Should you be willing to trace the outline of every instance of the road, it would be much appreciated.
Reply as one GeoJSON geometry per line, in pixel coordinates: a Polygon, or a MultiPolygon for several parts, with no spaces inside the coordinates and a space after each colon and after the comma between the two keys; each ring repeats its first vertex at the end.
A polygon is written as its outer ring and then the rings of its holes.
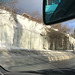
{"type": "MultiPolygon", "coordinates": [[[[4,62],[0,65],[3,66],[6,69],[10,71],[29,71],[30,70],[31,71],[43,70],[43,69],[72,68],[75,69],[75,58],[73,58],[69,60],[57,61],[56,62],[50,62],[50,61],[47,61],[47,59],[46,58],[40,59],[40,58],[39,59],[37,57],[34,58],[34,57],[33,58],[28,57],[28,58],[24,58],[24,57],[13,57],[13,58],[8,58],[9,60],[3,60],[4,62]],[[30,58],[30,59],[29,58],[30,58]],[[10,60],[10,61],[9,61],[10,60]],[[26,60],[27,60],[27,61],[26,60]]],[[[1,61],[0,62],[1,62],[1,61]]]]}
{"type": "Polygon", "coordinates": [[[59,61],[51,63],[52,65],[58,68],[68,68],[75,69],[75,57],[69,60],[59,61]]]}
{"type": "MultiPolygon", "coordinates": [[[[69,60],[66,60],[66,61],[60,61],[60,62],[51,62],[51,63],[47,63],[47,62],[41,64],[36,64],[36,67],[34,65],[30,65],[29,69],[30,69],[30,66],[32,70],[34,68],[34,72],[36,68],[38,68],[38,70],[47,70],[48,71],[49,68],[49,72],[51,75],[58,75],[58,72],[60,73],[60,75],[64,75],[62,73],[63,73],[59,68],[72,68],[72,69],[75,69],[75,58],[73,58],[69,60]],[[51,72],[50,72],[50,69],[57,69],[57,70],[53,70],[53,71],[51,70],[51,72]],[[39,65],[41,68],[39,69],[39,65]],[[45,67],[44,65],[46,65],[46,68],[45,67]],[[46,68],[48,68],[46,69],[46,68]],[[57,72],[57,71],[59,71],[57,72]],[[41,67],[42,66],[42,67],[41,67]]],[[[38,75],[38,74],[35,74],[35,72],[34,73],[25,73],[25,74],[22,74],[21,72],[16,74],[15,72],[10,72],[8,74],[12,73],[12,75],[38,75]]],[[[0,73],[6,73],[7,74],[6,71],[3,70],[3,68],[0,67],[0,70],[1,72],[0,73]]],[[[24,67],[24,70],[26,71],[25,69],[27,69],[27,67],[26,67],[27,65],[22,66],[24,67]]],[[[16,70],[17,69],[18,71],[19,67],[16,68],[15,66],[14,69],[16,70]]],[[[45,73],[46,75],[50,75],[45,71],[46,73],[45,73]],[[46,73],[47,73],[47,74],[46,73]]],[[[75,75],[72,73],[72,74],[70,74],[70,75],[75,75]]],[[[69,75],[69,72],[67,72],[68,74],[67,75],[69,75]]],[[[39,74],[39,75],[42,75],[42,74],[39,74]]],[[[21,67],[22,70],[22,67],[21,67]]],[[[64,71],[64,72],[66,72],[64,71]]],[[[28,70],[29,71],[29,70],[28,70]]],[[[23,73],[24,73],[24,72],[23,73]]],[[[3,74],[4,75],[4,74],[3,74]]]]}
{"type": "Polygon", "coordinates": [[[34,71],[46,69],[50,69],[61,68],[75,68],[75,57],[69,59],[56,61],[49,60],[50,57],[51,59],[51,57],[55,60],[54,56],[55,58],[56,56],[61,58],[62,60],[61,55],[62,57],[62,54],[65,59],[67,57],[64,57],[66,54],[64,55],[63,53],[52,51],[54,52],[50,51],[30,51],[26,50],[28,51],[22,50],[15,50],[9,51],[11,50],[7,51],[7,50],[2,51],[4,50],[0,51],[0,65],[6,69],[10,71],[30,71],[28,70],[33,71],[34,71]]]}

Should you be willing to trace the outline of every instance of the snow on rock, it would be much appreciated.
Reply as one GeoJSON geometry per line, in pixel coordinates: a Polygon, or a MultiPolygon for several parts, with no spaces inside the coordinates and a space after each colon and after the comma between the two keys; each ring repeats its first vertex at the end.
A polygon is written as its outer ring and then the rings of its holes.
{"type": "MultiPolygon", "coordinates": [[[[12,13],[14,12],[9,12],[5,10],[0,9],[0,47],[18,47],[28,49],[37,49],[35,50],[39,49],[41,50],[45,49],[47,50],[56,48],[53,46],[57,43],[54,41],[51,43],[48,39],[46,33],[47,33],[46,30],[47,29],[51,30],[49,29],[51,29],[57,32],[58,32],[58,30],[53,28],[50,26],[46,26],[42,23],[41,23],[34,18],[26,14],[20,15],[12,13]],[[50,47],[54,47],[55,48],[50,48],[50,47]]],[[[68,48],[71,42],[71,44],[75,45],[75,39],[70,36],[66,35],[68,34],[63,34],[63,38],[65,36],[69,37],[69,39],[70,43],[69,42],[68,44],[68,48]]],[[[56,49],[60,48],[58,44],[58,43],[57,41],[58,48],[56,49]]],[[[67,39],[63,39],[65,38],[62,39],[67,41],[67,39]]],[[[65,42],[64,40],[64,42],[63,45],[65,42]]],[[[52,40],[51,38],[50,40],[52,40]]],[[[63,47],[62,48],[63,50],[63,47]]]]}
{"type": "Polygon", "coordinates": [[[46,33],[44,24],[40,23],[28,18],[21,15],[15,14],[11,12],[9,12],[5,10],[0,9],[0,37],[1,45],[5,45],[6,47],[9,46],[13,46],[29,49],[43,49],[43,42],[44,40],[42,36],[41,37],[41,33],[43,35],[46,33]]]}

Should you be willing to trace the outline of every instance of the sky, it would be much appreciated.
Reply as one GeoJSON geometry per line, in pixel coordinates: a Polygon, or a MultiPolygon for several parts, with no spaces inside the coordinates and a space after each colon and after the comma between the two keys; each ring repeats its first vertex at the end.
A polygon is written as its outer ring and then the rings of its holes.
{"type": "MultiPolygon", "coordinates": [[[[43,5],[43,0],[17,0],[17,2],[15,6],[19,11],[20,14],[21,12],[21,14],[25,12],[31,13],[35,11],[37,11],[42,14],[42,5],[43,7],[42,3],[43,5]]],[[[0,0],[1,1],[6,3],[7,2],[12,1],[16,1],[14,0],[0,0]]]]}
{"type": "Polygon", "coordinates": [[[36,11],[37,11],[42,14],[42,4],[43,0],[18,0],[18,3],[16,5],[17,8],[20,8],[21,12],[22,13],[26,12],[30,13],[36,11]]]}
{"type": "MultiPolygon", "coordinates": [[[[42,12],[43,10],[43,6],[42,8],[43,4],[43,0],[18,0],[18,1],[15,6],[17,10],[18,9],[19,10],[19,14],[26,13],[32,14],[30,13],[37,11],[41,14],[44,12],[42,12]]],[[[75,19],[73,20],[67,21],[62,23],[62,25],[65,25],[66,24],[73,29],[75,28],[75,19]]],[[[3,2],[9,1],[11,0],[2,0],[3,2]]],[[[14,1],[15,1],[16,0],[14,0],[14,1]]],[[[1,0],[0,0],[0,1],[1,1],[1,0]]]]}
{"type": "Polygon", "coordinates": [[[73,19],[62,23],[62,25],[67,25],[72,28],[73,31],[75,28],[75,19],[73,19]]]}

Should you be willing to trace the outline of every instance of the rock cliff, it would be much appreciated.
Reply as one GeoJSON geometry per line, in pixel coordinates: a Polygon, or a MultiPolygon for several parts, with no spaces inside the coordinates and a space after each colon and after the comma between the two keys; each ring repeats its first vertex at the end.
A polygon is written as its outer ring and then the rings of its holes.
{"type": "Polygon", "coordinates": [[[71,37],[66,34],[64,34],[55,29],[54,29],[50,26],[46,26],[42,23],[39,23],[37,20],[30,16],[26,14],[20,15],[10,12],[9,12],[5,10],[0,9],[0,46],[3,47],[1,46],[10,47],[18,47],[28,49],[33,49],[33,50],[37,49],[42,50],[44,49],[49,50],[49,49],[54,50],[63,50],[72,49],[72,45],[74,48],[75,43],[75,39],[71,37]],[[52,32],[51,30],[49,34],[51,35],[48,35],[47,30],[47,29],[52,30],[52,32]],[[56,36],[54,35],[57,34],[56,36]],[[56,34],[53,34],[54,33],[56,34]],[[58,39],[55,39],[56,38],[58,39]]]}

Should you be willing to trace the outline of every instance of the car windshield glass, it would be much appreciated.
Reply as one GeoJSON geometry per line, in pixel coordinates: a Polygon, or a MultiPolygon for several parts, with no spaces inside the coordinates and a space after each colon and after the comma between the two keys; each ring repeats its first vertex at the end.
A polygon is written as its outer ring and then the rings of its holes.
{"type": "MultiPolygon", "coordinates": [[[[43,4],[43,0],[0,0],[0,65],[4,68],[9,71],[33,71],[44,70],[48,69],[48,70],[52,69],[56,69],[56,70],[61,68],[65,70],[66,68],[75,69],[75,19],[74,19],[67,21],[55,24],[55,25],[50,26],[46,26],[43,22],[43,18],[42,14],[43,4]]],[[[57,4],[58,3],[54,1],[53,4],[57,4]]],[[[59,1],[60,3],[60,0],[56,0],[59,1]]],[[[52,2],[49,3],[52,4],[52,2]]]]}

